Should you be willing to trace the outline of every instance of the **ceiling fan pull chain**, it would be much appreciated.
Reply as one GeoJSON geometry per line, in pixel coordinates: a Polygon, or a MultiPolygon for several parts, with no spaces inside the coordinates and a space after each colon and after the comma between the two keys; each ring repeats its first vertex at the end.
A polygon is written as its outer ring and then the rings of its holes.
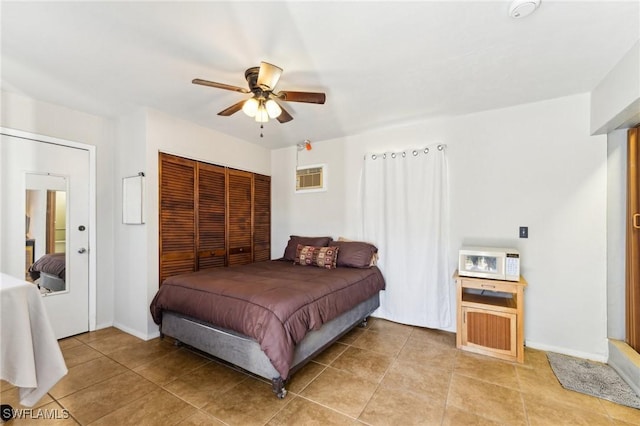
{"type": "MultiPolygon", "coordinates": [[[[261,130],[260,136],[262,139],[263,135],[262,131],[261,130]]],[[[262,125],[261,123],[260,128],[263,129],[263,124],[262,125]]]]}

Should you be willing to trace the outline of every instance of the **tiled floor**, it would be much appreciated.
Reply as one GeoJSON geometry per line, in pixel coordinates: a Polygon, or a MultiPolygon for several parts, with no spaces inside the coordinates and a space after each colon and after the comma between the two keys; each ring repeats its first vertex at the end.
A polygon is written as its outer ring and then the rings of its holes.
{"type": "MultiPolygon", "coordinates": [[[[10,424],[18,425],[28,423],[40,426],[48,424],[135,425],[337,425],[346,424],[365,425],[621,425],[640,424],[640,411],[563,389],[551,371],[544,352],[527,349],[525,365],[518,365],[456,350],[454,334],[401,325],[372,318],[367,329],[357,328],[317,357],[295,375],[287,387],[290,393],[281,401],[272,394],[269,383],[173,344],[167,339],[144,342],[112,327],[62,340],[61,345],[70,372],[35,407],[49,413],[70,413],[69,419],[13,419],[10,424]]],[[[0,400],[19,409],[17,389],[2,381],[0,400]]]]}

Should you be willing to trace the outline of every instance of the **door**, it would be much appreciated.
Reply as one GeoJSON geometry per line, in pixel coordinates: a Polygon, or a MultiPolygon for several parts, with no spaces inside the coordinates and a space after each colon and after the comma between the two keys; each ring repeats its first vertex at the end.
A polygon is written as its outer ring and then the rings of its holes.
{"type": "Polygon", "coordinates": [[[462,335],[462,346],[476,347],[482,353],[485,349],[487,353],[493,353],[500,354],[515,358],[517,356],[516,333],[516,315],[512,313],[496,311],[485,309],[463,306],[462,309],[463,320],[462,335]]]}
{"type": "Polygon", "coordinates": [[[32,279],[35,285],[41,284],[40,289],[56,337],[61,338],[89,331],[89,262],[90,154],[88,150],[2,134],[0,154],[2,201],[2,237],[0,259],[0,267],[3,272],[22,279],[32,279]],[[60,272],[60,262],[50,269],[43,270],[35,277],[25,269],[25,245],[27,241],[32,247],[35,263],[42,257],[58,252],[57,261],[61,260],[64,270],[60,272]],[[47,244],[47,238],[56,240],[47,244]]]}
{"type": "Polygon", "coordinates": [[[197,270],[226,266],[226,239],[225,218],[226,206],[225,202],[226,196],[226,173],[223,167],[197,162],[197,196],[196,205],[197,227],[197,270]]]}
{"type": "Polygon", "coordinates": [[[160,211],[159,278],[159,286],[167,278],[171,276],[196,271],[195,245],[196,225],[194,203],[196,196],[195,190],[196,168],[194,161],[161,153],[159,157],[159,199],[160,211]]]}
{"type": "Polygon", "coordinates": [[[271,221],[270,208],[271,195],[270,188],[270,177],[257,174],[254,174],[254,250],[254,262],[270,260],[271,256],[270,238],[271,230],[270,225],[271,221]]]}
{"type": "Polygon", "coordinates": [[[640,126],[628,130],[627,205],[626,257],[626,339],[628,344],[638,352],[640,352],[640,126]]]}
{"type": "Polygon", "coordinates": [[[233,266],[252,263],[253,259],[252,248],[252,242],[253,238],[252,231],[252,189],[253,173],[235,170],[228,169],[228,187],[227,191],[228,195],[227,211],[228,247],[228,266],[233,266]]]}

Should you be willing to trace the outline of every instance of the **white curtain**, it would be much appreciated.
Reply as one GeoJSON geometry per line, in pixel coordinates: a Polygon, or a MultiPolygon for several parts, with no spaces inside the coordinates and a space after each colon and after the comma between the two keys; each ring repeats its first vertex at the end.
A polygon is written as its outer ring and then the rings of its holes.
{"type": "Polygon", "coordinates": [[[400,323],[433,328],[448,328],[452,321],[450,303],[452,271],[449,270],[448,249],[448,179],[446,149],[445,145],[434,145],[430,147],[383,154],[366,154],[364,162],[362,188],[363,238],[376,244],[379,249],[379,266],[386,280],[386,290],[381,293],[381,306],[373,315],[400,323]]]}

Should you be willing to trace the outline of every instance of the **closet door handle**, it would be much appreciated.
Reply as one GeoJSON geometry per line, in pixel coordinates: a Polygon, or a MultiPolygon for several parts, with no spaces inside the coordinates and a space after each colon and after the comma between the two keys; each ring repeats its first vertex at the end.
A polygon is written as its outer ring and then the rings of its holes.
{"type": "Polygon", "coordinates": [[[640,229],[640,213],[637,213],[632,216],[632,224],[633,228],[638,229],[640,229]]]}

